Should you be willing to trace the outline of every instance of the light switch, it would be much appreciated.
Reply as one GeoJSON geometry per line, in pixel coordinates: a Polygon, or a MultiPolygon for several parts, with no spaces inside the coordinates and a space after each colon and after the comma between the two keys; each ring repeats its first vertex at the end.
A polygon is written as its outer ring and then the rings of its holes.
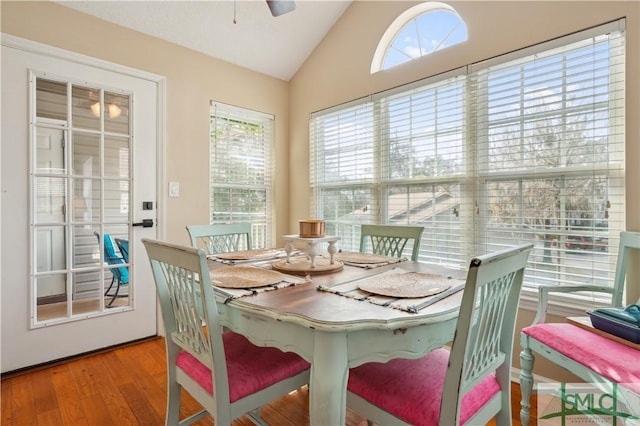
{"type": "Polygon", "coordinates": [[[174,181],[170,181],[172,182],[169,182],[169,197],[179,197],[179,193],[180,189],[179,182],[174,181]]]}

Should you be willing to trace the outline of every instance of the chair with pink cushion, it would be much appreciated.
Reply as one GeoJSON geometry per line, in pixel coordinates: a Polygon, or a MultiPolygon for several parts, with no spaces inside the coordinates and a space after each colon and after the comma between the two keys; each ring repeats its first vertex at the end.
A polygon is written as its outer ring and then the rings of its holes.
{"type": "Polygon", "coordinates": [[[229,426],[232,420],[247,415],[257,424],[266,424],[260,417],[260,407],[303,386],[308,383],[310,365],[296,354],[283,352],[275,348],[255,346],[243,336],[232,332],[224,332],[218,317],[218,311],[208,270],[206,254],[202,249],[180,246],[153,240],[143,239],[153,272],[165,327],[168,379],[166,425],[185,425],[196,421],[209,414],[213,417],[216,426],[229,426]],[[179,421],[181,389],[186,389],[205,409],[179,421]]]}
{"type": "Polygon", "coordinates": [[[537,314],[532,325],[524,328],[521,333],[520,382],[522,397],[520,418],[523,426],[528,426],[530,419],[530,398],[533,386],[534,351],[589,383],[612,383],[623,384],[617,388],[622,392],[628,392],[628,398],[640,399],[640,351],[569,323],[545,323],[549,294],[554,293],[567,293],[585,291],[611,294],[611,307],[619,307],[624,305],[623,298],[627,266],[631,249],[640,249],[640,233],[624,231],[620,235],[620,241],[613,286],[603,286],[585,285],[540,287],[537,314]]]}
{"type": "Polygon", "coordinates": [[[442,348],[430,352],[418,359],[394,359],[385,363],[372,362],[350,369],[348,382],[347,406],[378,425],[476,425],[485,424],[495,417],[498,425],[511,423],[510,393],[510,374],[515,322],[526,263],[533,245],[525,245],[478,257],[472,260],[469,268],[451,350],[442,348]]]}

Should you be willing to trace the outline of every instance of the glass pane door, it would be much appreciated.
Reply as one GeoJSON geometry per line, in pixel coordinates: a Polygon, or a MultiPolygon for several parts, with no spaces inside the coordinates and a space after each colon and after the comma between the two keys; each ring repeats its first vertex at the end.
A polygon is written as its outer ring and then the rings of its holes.
{"type": "Polygon", "coordinates": [[[33,273],[35,308],[32,326],[36,327],[83,318],[88,313],[105,313],[115,308],[119,311],[130,308],[133,283],[129,273],[128,243],[130,238],[131,163],[130,95],[68,81],[37,77],[35,86],[36,114],[34,122],[35,145],[32,172],[32,233],[35,259],[33,273]]]}

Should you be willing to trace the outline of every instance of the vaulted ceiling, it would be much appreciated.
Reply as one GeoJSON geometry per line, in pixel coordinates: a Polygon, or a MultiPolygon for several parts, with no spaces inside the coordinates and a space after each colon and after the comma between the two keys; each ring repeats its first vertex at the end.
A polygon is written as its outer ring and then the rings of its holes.
{"type": "Polygon", "coordinates": [[[271,13],[265,0],[254,0],[158,1],[154,0],[138,1],[82,1],[57,1],[60,4],[117,24],[255,71],[287,81],[292,77],[347,8],[352,1],[296,0],[296,10],[274,17],[271,13]]]}

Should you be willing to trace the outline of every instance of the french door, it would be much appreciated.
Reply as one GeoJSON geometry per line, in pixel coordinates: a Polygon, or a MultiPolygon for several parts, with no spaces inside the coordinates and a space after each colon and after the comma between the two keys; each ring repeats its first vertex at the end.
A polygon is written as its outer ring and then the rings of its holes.
{"type": "Polygon", "coordinates": [[[2,44],[2,235],[2,372],[9,371],[157,334],[156,289],[140,238],[158,238],[157,217],[158,148],[162,139],[159,113],[163,87],[160,77],[3,35],[2,44]],[[118,246],[116,242],[125,244],[128,248],[118,246]]]}

